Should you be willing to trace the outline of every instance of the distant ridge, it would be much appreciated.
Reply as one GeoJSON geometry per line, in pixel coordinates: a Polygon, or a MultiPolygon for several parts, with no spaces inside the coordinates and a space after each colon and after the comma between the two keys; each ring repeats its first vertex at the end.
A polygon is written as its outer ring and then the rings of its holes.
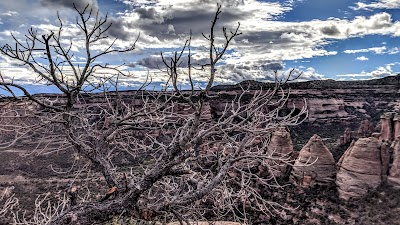
{"type": "MultiPolygon", "coordinates": [[[[336,81],[331,79],[325,80],[316,80],[300,82],[295,82],[287,83],[284,87],[289,87],[295,89],[338,89],[361,88],[366,88],[370,86],[380,86],[385,85],[398,86],[400,89],[400,73],[399,75],[384,77],[384,78],[368,80],[350,81],[336,81]]],[[[217,85],[211,88],[212,91],[235,90],[239,90],[243,88],[247,89],[248,88],[252,90],[261,88],[266,89],[274,87],[274,83],[261,82],[252,80],[248,80],[232,85],[217,85]]]]}
{"type": "MultiPolygon", "coordinates": [[[[393,76],[388,76],[383,78],[377,79],[368,80],[348,81],[336,81],[331,79],[323,80],[317,80],[298,82],[292,82],[285,84],[284,88],[288,88],[305,90],[310,89],[349,89],[353,88],[358,89],[362,89],[373,88],[377,86],[390,86],[391,89],[396,88],[400,89],[400,74],[393,76]]],[[[245,89],[256,90],[274,88],[274,82],[262,82],[251,80],[247,80],[239,83],[238,84],[226,85],[223,84],[214,86],[210,89],[215,92],[219,91],[231,91],[245,89]]],[[[31,91],[31,95],[39,97],[64,97],[58,90],[54,88],[49,91],[51,92],[44,92],[44,89],[39,88],[37,89],[33,88],[34,91],[31,91]]],[[[12,97],[7,93],[0,93],[0,102],[7,101],[12,97]]],[[[79,95],[87,97],[99,95],[100,92],[94,92],[90,93],[82,93],[79,95]]],[[[129,95],[130,92],[134,93],[138,90],[123,89],[118,92],[126,94],[124,95],[129,95]]],[[[32,85],[26,90],[30,90],[36,85],[32,85]]],[[[110,90],[109,93],[113,93],[116,91],[110,90]]],[[[23,96],[23,94],[18,94],[17,92],[17,96],[23,96]]],[[[190,89],[182,89],[184,91],[190,89]]],[[[50,86],[46,86],[47,89],[50,86]]]]}

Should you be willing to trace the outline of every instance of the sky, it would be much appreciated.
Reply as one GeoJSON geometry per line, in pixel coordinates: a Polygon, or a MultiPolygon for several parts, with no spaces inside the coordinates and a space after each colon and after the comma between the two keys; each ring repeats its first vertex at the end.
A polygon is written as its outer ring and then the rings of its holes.
{"type": "MultiPolygon", "coordinates": [[[[339,80],[372,79],[398,74],[400,70],[400,0],[353,0],[221,0],[222,9],[217,26],[217,43],[221,45],[223,40],[221,34],[222,26],[234,30],[240,21],[240,35],[234,39],[218,66],[216,84],[231,84],[246,80],[271,81],[275,70],[280,70],[279,75],[284,76],[293,68],[295,74],[302,74],[299,80],[313,80],[330,79],[339,80]]],[[[57,28],[58,24],[56,15],[58,11],[63,22],[63,39],[73,42],[74,61],[75,66],[85,60],[79,35],[79,30],[75,23],[76,14],[71,3],[75,2],[78,8],[88,4],[102,16],[107,14],[112,26],[107,33],[110,39],[93,49],[103,49],[110,40],[116,37],[115,48],[131,46],[140,33],[135,50],[129,53],[112,54],[98,59],[98,63],[106,63],[126,71],[131,76],[121,79],[120,84],[127,89],[138,87],[149,74],[155,84],[161,84],[169,78],[163,73],[160,52],[167,56],[180,49],[192,31],[192,58],[195,63],[207,62],[207,43],[201,33],[208,34],[213,16],[216,10],[217,1],[213,0],[1,0],[0,4],[0,45],[13,44],[11,33],[21,41],[32,27],[38,34],[47,33],[57,28]]],[[[23,65],[0,54],[0,71],[6,79],[11,79],[28,87],[34,86],[36,92],[53,92],[55,88],[39,84],[36,74],[23,65]]],[[[201,84],[207,80],[207,75],[197,70],[193,76],[196,83],[201,84]]],[[[188,84],[186,79],[182,77],[182,85],[188,84]]]]}

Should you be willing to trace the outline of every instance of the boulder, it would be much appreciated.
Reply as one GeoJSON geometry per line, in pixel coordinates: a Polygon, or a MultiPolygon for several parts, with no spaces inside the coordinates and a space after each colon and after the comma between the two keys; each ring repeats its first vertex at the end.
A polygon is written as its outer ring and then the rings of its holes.
{"type": "Polygon", "coordinates": [[[321,138],[317,135],[313,135],[305,146],[301,150],[298,157],[295,162],[292,172],[292,178],[300,183],[304,186],[308,186],[311,184],[327,184],[334,181],[335,173],[336,173],[335,162],[331,152],[324,144],[321,138]]]}
{"type": "Polygon", "coordinates": [[[385,179],[389,162],[389,155],[387,143],[383,143],[376,138],[372,137],[367,138],[361,138],[351,144],[338,163],[339,169],[336,178],[336,183],[340,199],[341,198],[347,200],[351,198],[359,198],[366,194],[370,189],[374,189],[380,185],[385,179]]]}

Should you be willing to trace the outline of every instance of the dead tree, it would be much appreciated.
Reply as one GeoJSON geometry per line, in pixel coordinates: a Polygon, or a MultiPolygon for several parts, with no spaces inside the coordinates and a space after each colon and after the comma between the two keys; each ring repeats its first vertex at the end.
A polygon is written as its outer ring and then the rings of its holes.
{"type": "MultiPolygon", "coordinates": [[[[17,141],[35,136],[41,153],[64,150],[86,157],[104,177],[111,191],[99,201],[75,202],[51,218],[51,224],[87,224],[109,220],[116,216],[127,216],[140,219],[157,220],[165,217],[168,221],[177,220],[182,224],[194,220],[205,220],[209,214],[214,219],[222,218],[226,215],[237,221],[248,222],[247,209],[270,215],[282,210],[283,206],[263,198],[254,185],[260,184],[279,188],[274,175],[272,160],[278,160],[284,163],[291,163],[289,158],[272,156],[267,149],[270,135],[277,127],[297,125],[305,119],[307,112],[305,105],[299,112],[281,115],[280,111],[286,106],[289,92],[281,87],[285,81],[276,81],[274,87],[264,90],[243,89],[230,99],[220,102],[225,106],[220,116],[214,120],[207,118],[209,101],[220,97],[220,93],[211,91],[217,73],[215,68],[234,38],[239,35],[239,25],[233,30],[223,29],[222,45],[217,44],[215,28],[221,12],[219,4],[209,34],[203,34],[209,43],[209,63],[198,66],[199,72],[209,72],[208,83],[204,89],[195,87],[192,73],[196,69],[191,63],[191,36],[181,50],[168,58],[161,54],[169,80],[167,85],[172,88],[161,91],[147,91],[143,88],[130,94],[118,91],[118,77],[125,75],[117,68],[95,63],[97,58],[108,54],[132,51],[134,47],[126,49],[115,49],[112,43],[105,51],[95,53],[90,49],[92,45],[107,38],[107,18],[93,17],[88,7],[82,10],[76,9],[78,16],[77,25],[82,31],[87,60],[84,66],[76,66],[72,60],[71,45],[62,44],[63,25],[60,21],[60,31],[40,36],[31,29],[24,44],[14,37],[15,45],[6,45],[1,48],[1,53],[27,65],[43,80],[59,89],[64,94],[51,97],[30,95],[24,87],[4,78],[0,84],[13,95],[12,88],[21,89],[25,95],[22,102],[33,102],[33,107],[22,114],[27,118],[34,117],[34,122],[25,121],[15,126],[9,123],[12,140],[2,143],[1,148],[6,148],[17,141]],[[113,161],[120,151],[130,155],[152,157],[139,171],[129,172],[117,166],[113,161]],[[95,73],[98,68],[107,68],[117,73],[117,76],[101,80],[95,73]],[[181,76],[188,76],[192,89],[187,91],[178,89],[181,76]],[[36,51],[45,52],[46,64],[40,63],[36,58],[36,51]],[[269,174],[261,176],[253,169],[261,166],[267,168],[269,174]],[[96,94],[86,90],[90,87],[105,91],[96,94]],[[188,68],[180,68],[183,58],[188,61],[188,68]],[[116,92],[107,92],[106,85],[113,85],[116,92]],[[57,145],[46,145],[50,140],[56,140],[57,145]],[[96,104],[89,104],[94,98],[98,99],[96,104]],[[45,131],[37,137],[37,129],[45,131]]],[[[18,112],[17,117],[23,116],[18,112]]]]}
{"type": "MultiPolygon", "coordinates": [[[[12,192],[10,191],[13,191],[8,189],[10,188],[5,188],[0,195],[0,218],[5,218],[7,214],[11,212],[15,206],[16,207],[18,204],[18,200],[12,192]]],[[[3,222],[1,219],[0,222],[3,222]]]]}

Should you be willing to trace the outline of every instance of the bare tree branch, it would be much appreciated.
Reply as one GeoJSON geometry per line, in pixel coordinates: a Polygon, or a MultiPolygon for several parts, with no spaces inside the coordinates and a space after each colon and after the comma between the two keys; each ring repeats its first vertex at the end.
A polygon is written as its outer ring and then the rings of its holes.
{"type": "MultiPolygon", "coordinates": [[[[18,218],[21,223],[32,221],[44,221],[51,224],[86,224],[111,220],[114,216],[129,216],[137,219],[156,220],[164,217],[167,221],[177,220],[182,224],[195,220],[226,217],[249,224],[248,211],[269,214],[273,214],[286,207],[262,198],[259,188],[260,184],[273,188],[283,187],[276,177],[281,164],[293,164],[290,156],[270,154],[268,148],[271,133],[278,128],[299,125],[307,116],[307,106],[305,102],[300,109],[281,114],[287,107],[290,91],[282,88],[289,79],[275,82],[275,86],[267,90],[252,90],[248,87],[225,99],[217,92],[213,92],[211,88],[217,75],[216,68],[235,37],[239,35],[240,24],[233,30],[222,29],[224,42],[220,48],[216,45],[215,27],[222,11],[219,3],[211,25],[210,35],[203,35],[209,43],[209,63],[200,66],[210,68],[206,87],[203,91],[194,86],[191,55],[192,31],[180,51],[174,52],[170,58],[161,55],[172,90],[154,91],[143,90],[152,81],[149,77],[140,89],[134,92],[123,92],[119,90],[120,77],[126,75],[120,68],[97,63],[98,58],[109,54],[129,52],[134,49],[137,38],[128,49],[115,49],[115,40],[101,52],[92,51],[92,46],[101,40],[108,39],[107,32],[111,25],[107,25],[107,15],[103,18],[87,6],[80,10],[74,6],[78,15],[76,22],[83,35],[85,60],[84,66],[75,66],[71,50],[73,43],[64,44],[63,25],[59,16],[59,31],[40,36],[32,28],[26,38],[26,44],[19,42],[14,36],[15,46],[6,45],[0,48],[1,53],[28,66],[44,81],[58,88],[62,95],[32,95],[23,86],[1,76],[0,85],[10,92],[11,99],[19,104],[8,104],[1,102],[1,117],[4,131],[11,139],[0,143],[0,149],[11,146],[20,140],[36,141],[35,154],[51,154],[55,151],[64,151],[84,157],[104,179],[110,191],[100,200],[80,200],[75,191],[68,191],[72,204],[65,198],[57,204],[43,208],[47,195],[35,204],[41,209],[49,209],[36,218],[18,218]],[[210,114],[212,101],[217,101],[222,107],[220,114],[214,119],[210,114]],[[109,69],[115,76],[105,77],[96,76],[96,69],[109,69]],[[189,79],[190,91],[180,90],[181,77],[189,79]],[[47,64],[39,63],[36,52],[44,52],[47,64]],[[118,161],[122,158],[129,162],[132,169],[120,166],[118,161]],[[13,87],[21,90],[26,97],[19,97],[13,92],[13,87]],[[181,66],[186,56],[188,64],[186,72],[181,66]],[[134,165],[136,159],[142,159],[140,165],[134,165]],[[92,93],[93,89],[102,90],[102,93],[92,93]],[[66,72],[65,67],[71,68],[70,73],[66,72]]],[[[76,174],[82,174],[88,166],[84,165],[76,174]]],[[[73,167],[63,172],[73,171],[73,167]]],[[[292,76],[293,70],[287,76],[292,76]]]]}

